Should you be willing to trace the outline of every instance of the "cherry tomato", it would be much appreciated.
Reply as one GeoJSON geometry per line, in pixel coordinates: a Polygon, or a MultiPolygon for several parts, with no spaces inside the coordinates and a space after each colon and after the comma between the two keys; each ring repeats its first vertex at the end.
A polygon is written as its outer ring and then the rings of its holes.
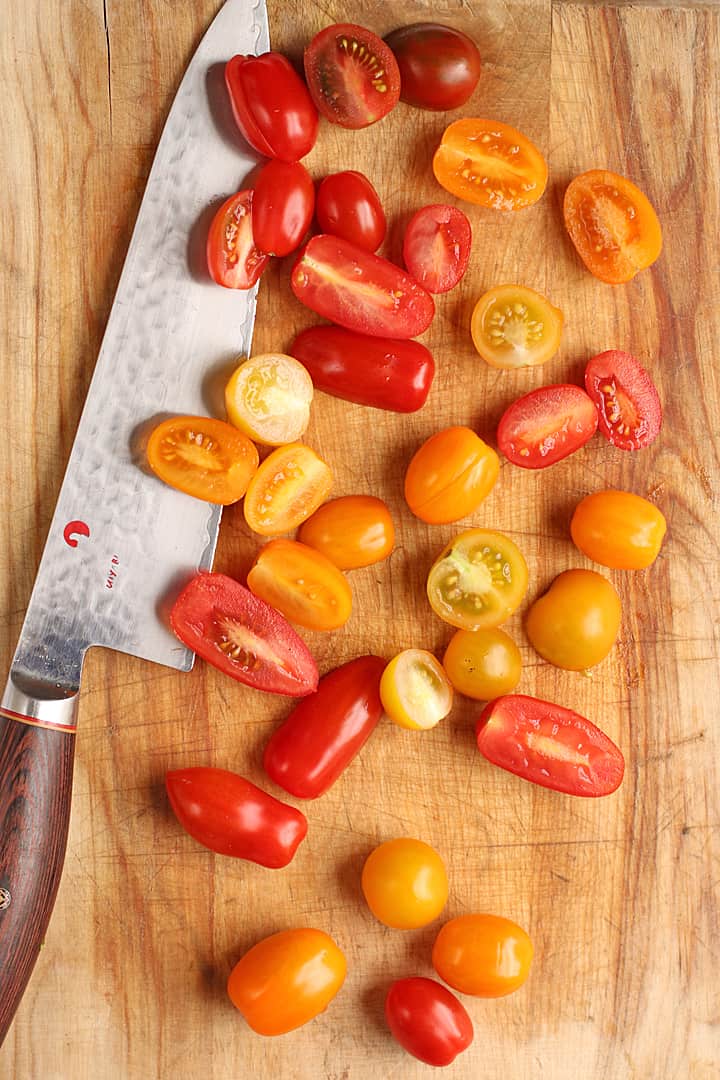
{"type": "Polygon", "coordinates": [[[362,495],[350,495],[331,500],[325,503],[301,525],[298,535],[300,541],[322,553],[341,570],[349,570],[374,564],[387,558],[393,550],[395,542],[395,530],[390,512],[386,504],[378,497],[362,495]]]}
{"type": "Polygon", "coordinates": [[[270,258],[256,247],[253,235],[252,214],[253,192],[247,189],[230,197],[221,206],[214,217],[209,230],[206,251],[209,274],[215,282],[223,287],[245,290],[250,288],[258,281],[270,258]]]}
{"type": "Polygon", "coordinates": [[[368,336],[331,326],[314,326],[300,333],[289,351],[307,368],[317,389],[358,404],[399,412],[415,412],[424,405],[434,378],[435,367],[432,354],[421,342],[368,336]]]}
{"type": "Polygon", "coordinates": [[[366,860],[362,870],[361,887],[369,908],[378,920],[387,926],[400,929],[415,929],[426,925],[438,917],[448,900],[448,881],[445,866],[441,856],[429,845],[416,839],[400,838],[385,842],[373,850],[366,860]]]}
{"type": "Polygon", "coordinates": [[[650,566],[657,558],[666,530],[666,521],[661,511],[649,501],[632,493],[616,490],[606,490],[586,496],[576,507],[570,525],[571,536],[577,547],[592,560],[605,566],[618,569],[641,569],[650,566]]]}
{"type": "Polygon", "coordinates": [[[465,214],[458,209],[440,204],[433,204],[422,208],[414,214],[407,226],[403,244],[403,259],[410,275],[429,292],[434,294],[447,292],[456,286],[465,274],[469,261],[472,239],[471,225],[465,214]]]}
{"type": "Polygon", "coordinates": [[[427,591],[431,607],[441,619],[459,628],[473,630],[496,626],[508,619],[520,604],[527,590],[528,580],[527,565],[518,547],[505,535],[485,529],[471,529],[457,535],[444,548],[431,568],[427,583],[427,591]]]}
{"type": "Polygon", "coordinates": [[[428,651],[414,648],[404,650],[392,659],[385,669],[380,684],[380,696],[385,711],[391,720],[400,726],[412,730],[429,730],[450,713],[453,699],[453,689],[443,668],[434,656],[428,651]]]}
{"type": "Polygon", "coordinates": [[[236,964],[229,977],[227,988],[230,999],[254,1031],[265,1036],[279,1035],[300,1027],[324,1011],[340,989],[346,976],[346,961],[343,953],[329,935],[312,927],[280,931],[263,939],[251,948],[236,964]]]}
{"type": "Polygon", "coordinates": [[[297,248],[303,239],[312,221],[315,201],[315,189],[310,175],[301,163],[274,160],[267,163],[260,172],[255,186],[252,207],[252,227],[254,241],[259,250],[270,255],[285,256],[297,248]]]}
{"type": "Polygon", "coordinates": [[[320,31],[306,48],[304,60],[306,77],[311,96],[320,113],[332,122],[346,128],[355,129],[366,127],[387,115],[399,100],[400,77],[397,63],[389,47],[371,31],[353,24],[335,24],[320,31]]]}
{"type": "Polygon", "coordinates": [[[386,217],[377,192],[369,180],[360,172],[349,170],[329,175],[323,179],[318,189],[316,204],[316,216],[322,232],[343,238],[370,252],[375,252],[385,238],[386,230],[386,217]]]}
{"type": "Polygon", "coordinates": [[[217,573],[201,573],[191,580],[177,598],[170,615],[171,628],[182,642],[215,667],[240,682],[257,689],[298,697],[312,693],[318,686],[318,671],[314,660],[307,647],[283,616],[231,578],[217,573]]]}
{"type": "Polygon", "coordinates": [[[386,662],[379,657],[370,655],[360,657],[337,668],[322,678],[315,693],[294,709],[266,745],[263,762],[268,776],[277,784],[296,797],[313,799],[325,793],[337,780],[363,747],[377,725],[383,712],[379,694],[379,683],[386,662]]]}
{"type": "Polygon", "coordinates": [[[292,531],[314,512],[327,497],[333,482],[332,472],[324,461],[309,446],[296,442],[278,448],[265,458],[249,484],[243,505],[245,520],[252,530],[263,535],[273,535],[292,531]]]}
{"type": "Polygon", "coordinates": [[[527,469],[540,469],[554,464],[578,450],[588,442],[598,428],[598,414],[592,400],[581,388],[573,384],[558,384],[539,388],[517,399],[506,409],[498,425],[497,440],[501,452],[514,464],[527,469]]]}
{"type": "Polygon", "coordinates": [[[477,747],[488,761],[524,779],[566,794],[589,797],[597,797],[613,793],[621,783],[624,771],[624,760],[621,751],[604,733],[588,720],[571,710],[552,703],[524,695],[506,695],[489,702],[479,717],[476,730],[477,747]]]}
{"type": "Polygon", "coordinates": [[[563,572],[555,578],[547,592],[533,603],[527,615],[526,631],[532,645],[542,657],[557,666],[570,670],[586,670],[594,666],[607,656],[616,640],[621,620],[621,603],[615,588],[605,577],[591,570],[574,569],[563,572]]]}
{"type": "Polygon", "coordinates": [[[282,613],[290,621],[306,628],[318,631],[334,630],[345,624],[352,611],[352,592],[343,574],[326,556],[298,541],[285,539],[275,539],[261,548],[247,577],[247,583],[252,592],[282,613]]]}
{"type": "Polygon", "coordinates": [[[443,658],[443,666],[454,689],[465,696],[479,700],[488,700],[500,695],[508,693],[516,687],[520,679],[522,666],[521,655],[515,642],[503,631],[497,627],[475,630],[457,630],[449,642],[443,658]]]}
{"type": "Polygon", "coordinates": [[[279,868],[289,865],[307,832],[307,820],[300,811],[279,801],[239,775],[223,769],[206,767],[196,767],[167,771],[165,782],[172,809],[183,828],[197,841],[214,852],[252,861],[269,868],[279,868]]]}
{"type": "Polygon", "coordinates": [[[255,56],[234,56],[225,66],[225,79],[234,115],[241,132],[249,144],[261,154],[287,162],[297,161],[308,153],[315,144],[318,126],[318,114],[303,81],[285,56],[275,51],[255,56]]]}
{"type": "Polygon", "coordinates": [[[405,498],[411,511],[423,521],[433,524],[454,522],[474,512],[494,487],[499,474],[499,459],[495,451],[482,441],[471,429],[460,425],[442,430],[425,441],[413,457],[406,472],[404,487],[405,498]]]}
{"type": "Polygon", "coordinates": [[[483,206],[500,210],[518,210],[533,204],[543,195],[547,181],[547,164],[541,153],[528,138],[515,129],[497,121],[485,119],[465,118],[454,122],[446,129],[433,159],[433,171],[438,182],[454,196],[483,206]]]}
{"type": "Polygon", "coordinates": [[[385,1017],[393,1036],[406,1051],[424,1063],[434,1066],[447,1066],[472,1043],[474,1031],[471,1019],[465,1008],[453,994],[435,980],[421,977],[398,979],[390,987],[385,1000],[385,1017]]]}
{"type": "Polygon", "coordinates": [[[596,169],[584,173],[572,180],[565,193],[563,208],[565,226],[579,255],[592,274],[606,283],[619,284],[631,280],[637,272],[655,262],[662,249],[661,227],[655,211],[646,196],[630,180],[609,171],[596,169]]]}
{"type": "Polygon", "coordinates": [[[475,43],[461,31],[445,25],[429,22],[421,22],[397,29],[384,38],[397,59],[401,82],[400,99],[416,107],[439,111],[445,111],[459,107],[467,101],[476,87],[481,72],[481,58],[475,43]]]}
{"type": "Polygon", "coordinates": [[[314,390],[312,381],[305,367],[292,357],[278,353],[266,353],[250,358],[239,365],[229,380],[225,390],[225,402],[229,420],[252,440],[269,445],[279,445],[297,441],[305,431],[308,425],[314,390]]]}
{"type": "Polygon", "coordinates": [[[652,444],[659,432],[662,422],[662,408],[657,390],[649,374],[630,354],[616,350],[609,350],[593,357],[588,363],[585,373],[585,386],[599,413],[599,430],[615,446],[623,450],[636,450],[652,444]]]}
{"type": "Polygon", "coordinates": [[[483,295],[475,305],[471,322],[471,336],[477,352],[492,368],[511,369],[538,365],[547,361],[558,351],[563,325],[563,314],[541,294],[527,287],[516,285],[505,285],[495,287],[483,295]]]}
{"type": "Polygon", "coordinates": [[[388,261],[340,238],[322,234],[311,239],[305,247],[292,272],[291,284],[295,297],[318,314],[350,330],[374,336],[405,339],[423,333],[431,323],[435,311],[432,297],[408,275],[388,261]]]}
{"type": "Polygon", "coordinates": [[[475,996],[493,998],[504,996],[517,990],[528,978],[533,957],[533,946],[528,934],[514,922],[506,918],[489,914],[469,914],[452,919],[442,927],[433,946],[432,963],[439,976],[457,991],[475,996]]]}
{"type": "Polygon", "coordinates": [[[189,495],[217,504],[228,505],[241,499],[258,467],[258,450],[246,436],[225,422],[205,417],[179,416],[163,421],[154,428],[148,440],[146,449],[148,464],[155,474],[167,484],[189,495]]]}

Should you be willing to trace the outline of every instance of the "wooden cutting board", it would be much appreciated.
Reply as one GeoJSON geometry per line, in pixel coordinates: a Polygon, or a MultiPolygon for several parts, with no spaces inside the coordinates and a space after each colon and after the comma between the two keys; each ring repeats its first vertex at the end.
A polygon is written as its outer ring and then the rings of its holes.
{"type": "MultiPolygon", "coordinates": [[[[511,216],[463,205],[475,228],[471,266],[459,289],[439,299],[437,317],[424,339],[436,356],[438,375],[426,408],[411,417],[371,411],[318,394],[306,439],[333,465],[337,494],[369,492],[386,498],[395,516],[398,544],[388,563],[351,573],[356,607],[344,631],[306,636],[323,671],[368,650],[390,656],[407,645],[442,650],[452,632],[429,611],[422,586],[433,555],[460,526],[423,526],[402,500],[402,477],[420,441],[449,424],[469,424],[491,441],[502,409],[516,396],[544,383],[579,379],[588,356],[611,346],[631,350],[651,370],[665,405],[665,426],[653,447],[635,455],[615,451],[599,436],[573,459],[534,475],[505,464],[494,493],[467,523],[506,530],[525,552],[531,571],[530,601],[564,568],[589,565],[568,540],[569,513],[586,493],[614,485],[652,498],[668,518],[669,536],[655,567],[636,574],[607,571],[623,598],[623,624],[617,647],[589,679],[541,663],[524,637],[522,611],[508,624],[525,662],[520,690],[569,705],[598,722],[626,753],[627,775],[617,795],[596,801],[573,800],[525,783],[483,762],[473,745],[476,704],[459,698],[450,717],[430,733],[413,735],[384,722],[355,764],[327,796],[307,806],[310,834],[291,867],[281,873],[213,856],[184,835],[168,808],[162,781],[168,767],[205,764],[231,768],[268,787],[260,765],[261,748],[289,707],[285,700],[244,690],[201,663],[187,676],[115,654],[90,654],[82,699],[72,820],[64,876],[45,946],[0,1058],[0,1077],[15,1080],[240,1080],[370,1080],[430,1075],[391,1040],[381,1015],[385,988],[395,976],[432,974],[429,951],[440,922],[416,933],[387,930],[369,915],[358,888],[362,862],[377,842],[398,835],[421,837],[443,852],[452,882],[446,917],[481,910],[506,915],[529,929],[537,951],[527,986],[504,1001],[465,1000],[476,1026],[476,1041],[449,1074],[459,1078],[693,1078],[720,1077],[718,858],[718,406],[720,175],[718,164],[720,20],[715,4],[637,5],[498,0],[427,3],[311,0],[295,5],[269,0],[272,41],[297,59],[312,33],[334,21],[359,21],[380,33],[429,16],[468,30],[479,44],[485,67],[475,98],[452,117],[400,107],[383,122],[357,134],[325,125],[307,164],[313,175],[358,167],[377,185],[391,221],[385,253],[399,259],[404,224],[414,208],[449,198],[433,181],[429,161],[446,123],[460,115],[486,115],[516,125],[543,149],[551,166],[548,191],[536,208],[511,216]],[[336,937],[349,958],[348,983],[325,1015],[293,1034],[267,1041],[253,1034],[225,997],[225,980],[234,961],[261,936],[297,924],[321,927],[336,937]],[[569,177],[597,165],[629,175],[648,193],[662,219],[666,248],[656,265],[622,288],[606,286],[587,274],[565,237],[559,207],[569,177]],[[472,349],[468,328],[474,302],[491,284],[519,280],[546,293],[567,317],[562,349],[545,369],[506,373],[489,370],[472,349]]],[[[2,12],[2,367],[3,401],[0,636],[4,669],[9,665],[155,147],[184,69],[219,0],[6,0],[2,12]]],[[[284,263],[263,279],[254,350],[283,350],[313,317],[290,296],[284,263]]],[[[258,545],[236,508],[225,515],[216,567],[241,577],[258,545]]],[[[214,359],[198,355],[198,376],[214,359]]]]}

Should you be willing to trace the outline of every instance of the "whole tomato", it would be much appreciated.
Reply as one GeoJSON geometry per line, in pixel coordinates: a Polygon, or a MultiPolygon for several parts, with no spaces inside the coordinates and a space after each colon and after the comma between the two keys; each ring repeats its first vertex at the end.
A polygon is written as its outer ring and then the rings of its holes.
{"type": "Polygon", "coordinates": [[[547,592],[536,600],[529,609],[526,621],[526,631],[532,645],[545,660],[567,670],[583,671],[593,667],[606,657],[612,648],[618,635],[621,619],[621,603],[617,592],[609,580],[593,570],[574,569],[563,572],[555,578],[547,592]]]}
{"type": "Polygon", "coordinates": [[[352,170],[348,170],[325,177],[318,188],[316,203],[316,213],[321,232],[341,237],[371,252],[375,252],[383,241],[386,231],[386,217],[377,192],[371,183],[362,173],[352,170]]]}
{"type": "Polygon", "coordinates": [[[438,111],[454,109],[467,101],[477,85],[481,68],[481,59],[475,43],[461,31],[439,23],[423,22],[399,28],[387,36],[385,40],[392,50],[399,67],[401,84],[400,99],[417,107],[438,111]]]}
{"type": "Polygon", "coordinates": [[[259,174],[255,187],[252,205],[252,227],[255,244],[261,252],[278,256],[285,256],[299,246],[309,228],[315,203],[315,189],[310,175],[300,162],[288,162],[274,160],[267,163],[259,174]]]}
{"type": "Polygon", "coordinates": [[[398,979],[391,985],[385,1000],[385,1016],[393,1036],[406,1051],[425,1063],[434,1066],[447,1066],[472,1043],[474,1032],[471,1018],[462,1004],[452,993],[435,980],[421,977],[398,979]]]}
{"type": "Polygon", "coordinates": [[[442,927],[433,946],[432,957],[433,966],[442,979],[459,992],[482,997],[501,997],[516,990],[527,980],[533,956],[533,944],[526,932],[517,924],[506,918],[489,914],[471,914],[452,919],[442,927]]]}
{"type": "Polygon", "coordinates": [[[387,926],[399,929],[412,929],[424,926],[438,917],[447,902],[448,892],[448,880],[444,862],[436,850],[422,841],[405,837],[386,841],[373,850],[366,860],[362,870],[361,885],[368,906],[377,919],[387,926]]]}
{"type": "Polygon", "coordinates": [[[666,531],[666,522],[663,514],[653,503],[633,493],[617,490],[605,490],[588,495],[576,506],[570,525],[571,536],[577,547],[592,560],[605,566],[618,569],[642,569],[651,565],[659,553],[666,531]]]}

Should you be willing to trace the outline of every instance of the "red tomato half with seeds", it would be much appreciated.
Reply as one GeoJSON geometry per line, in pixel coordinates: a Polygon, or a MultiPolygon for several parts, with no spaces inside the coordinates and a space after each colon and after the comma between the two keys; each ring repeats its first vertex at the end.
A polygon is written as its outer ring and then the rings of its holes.
{"type": "Polygon", "coordinates": [[[306,78],[312,99],[320,112],[331,122],[346,128],[357,129],[365,127],[384,117],[398,103],[400,91],[400,75],[397,63],[391,49],[373,32],[353,24],[337,24],[325,28],[314,37],[305,51],[304,62],[306,78]]]}
{"type": "Polygon", "coordinates": [[[460,209],[440,204],[434,204],[417,211],[408,224],[403,242],[403,258],[410,275],[431,293],[444,293],[455,287],[465,274],[471,253],[472,232],[469,220],[460,209]]]}
{"type": "Polygon", "coordinates": [[[273,159],[261,170],[255,187],[252,208],[253,237],[258,248],[269,255],[284,256],[296,249],[303,240],[312,220],[315,201],[314,184],[308,172],[300,162],[285,162],[273,159]]]}
{"type": "Polygon", "coordinates": [[[422,977],[398,979],[391,985],[385,1000],[385,1016],[389,1027],[396,1040],[407,1052],[427,1064],[434,1066],[447,1066],[472,1043],[474,1032],[472,1021],[467,1011],[454,994],[435,980],[422,977]]]}
{"type": "Polygon", "coordinates": [[[250,189],[234,194],[222,204],[211,223],[207,243],[207,262],[210,275],[217,284],[233,289],[249,289],[257,282],[268,262],[269,256],[258,249],[253,236],[252,211],[253,193],[250,189]]]}
{"type": "Polygon", "coordinates": [[[659,432],[662,422],[662,407],[657,390],[649,374],[632,355],[618,350],[609,350],[593,357],[588,363],[585,374],[586,389],[598,409],[600,431],[615,446],[624,450],[636,450],[652,444],[659,432]]]}
{"type": "Polygon", "coordinates": [[[172,608],[170,616],[171,629],[184,644],[221,671],[242,683],[256,689],[297,697],[313,693],[318,683],[317,666],[306,645],[283,616],[235,580],[219,573],[200,573],[183,589],[172,608]]]}
{"type": "Polygon", "coordinates": [[[551,789],[576,796],[597,797],[610,794],[620,786],[624,771],[624,758],[619,748],[597,727],[579,714],[562,706],[525,695],[506,695],[489,702],[481,714],[476,729],[477,746],[487,760],[522,778],[551,789]]]}
{"type": "Polygon", "coordinates": [[[225,66],[225,79],[234,116],[242,134],[249,144],[261,154],[285,161],[296,161],[305,156],[315,144],[318,126],[318,114],[303,81],[285,56],[276,52],[268,52],[257,56],[234,56],[225,66]]]}
{"type": "Polygon", "coordinates": [[[368,179],[360,172],[350,170],[325,176],[318,189],[316,204],[316,213],[321,232],[341,237],[370,252],[375,252],[384,239],[386,231],[386,217],[377,192],[368,179]]]}
{"type": "Polygon", "coordinates": [[[559,384],[539,388],[521,397],[511,404],[501,418],[497,432],[498,447],[510,462],[527,469],[540,469],[556,463],[584,446],[599,427],[597,411],[590,397],[579,387],[572,384],[559,384]]]}

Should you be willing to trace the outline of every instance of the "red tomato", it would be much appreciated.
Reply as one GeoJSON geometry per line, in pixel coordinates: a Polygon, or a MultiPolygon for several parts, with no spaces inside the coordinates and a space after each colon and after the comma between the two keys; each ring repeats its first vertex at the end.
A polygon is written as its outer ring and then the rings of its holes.
{"type": "Polygon", "coordinates": [[[525,779],[554,790],[577,796],[596,797],[611,794],[621,783],[624,771],[624,758],[619,748],[597,727],[577,713],[562,706],[525,695],[506,695],[489,702],[481,714],[477,724],[476,733],[478,749],[489,761],[525,779]]]}
{"type": "Polygon", "coordinates": [[[259,175],[255,188],[252,207],[252,223],[254,242],[261,251],[270,255],[285,256],[299,246],[311,223],[315,200],[314,184],[309,174],[301,163],[275,160],[265,165],[259,175]]]}
{"type": "Polygon", "coordinates": [[[423,22],[396,29],[384,39],[397,59],[401,81],[401,99],[414,106],[437,111],[444,111],[457,108],[468,100],[477,85],[481,68],[481,59],[475,43],[466,35],[457,29],[437,23],[423,22]]]}
{"type": "Polygon", "coordinates": [[[207,262],[210,275],[216,283],[228,288],[248,289],[256,283],[268,263],[268,256],[258,249],[253,238],[252,211],[253,191],[246,190],[233,195],[222,204],[212,221],[207,240],[207,262]]]}
{"type": "Polygon", "coordinates": [[[472,233],[470,222],[462,210],[441,204],[433,204],[425,207],[416,212],[407,226],[403,246],[403,258],[410,275],[431,293],[444,293],[455,287],[466,272],[471,251],[472,233]]]}
{"type": "Polygon", "coordinates": [[[400,90],[400,76],[397,63],[390,48],[371,31],[353,24],[335,24],[324,29],[314,37],[305,51],[304,62],[306,78],[312,99],[320,112],[331,122],[346,128],[357,129],[365,127],[384,117],[398,103],[400,90]]]}
{"type": "Polygon", "coordinates": [[[223,769],[206,767],[194,767],[167,772],[165,782],[171,806],[181,826],[197,841],[214,852],[249,860],[269,868],[279,868],[289,864],[307,832],[307,820],[300,811],[274,798],[241,776],[223,769]]]}
{"type": "Polygon", "coordinates": [[[391,985],[385,1000],[385,1016],[389,1027],[397,1042],[409,1053],[424,1063],[434,1066],[447,1066],[473,1042],[474,1030],[470,1016],[455,995],[435,980],[421,977],[398,979],[391,985]]]}
{"type": "Polygon", "coordinates": [[[649,374],[632,355],[618,350],[609,350],[595,356],[589,361],[585,373],[585,386],[599,413],[599,428],[603,435],[615,446],[624,450],[636,450],[651,444],[659,433],[662,422],[662,408],[657,390],[649,374]]]}
{"type": "Polygon", "coordinates": [[[539,388],[519,398],[507,408],[498,425],[497,438],[499,448],[509,461],[526,469],[540,469],[556,463],[584,446],[596,431],[598,424],[597,411],[588,395],[579,387],[572,384],[558,384],[539,388]]]}
{"type": "Polygon", "coordinates": [[[283,616],[235,580],[219,573],[200,573],[183,589],[172,608],[170,622],[173,631],[182,642],[211,664],[240,682],[257,689],[297,697],[312,693],[318,685],[318,672],[315,662],[306,645],[283,616]]]}
{"type": "Polygon", "coordinates": [[[369,655],[360,657],[337,668],[321,679],[316,693],[295,708],[267,744],[264,756],[264,767],[270,778],[291,794],[301,798],[317,798],[331,787],[362,748],[376,726],[383,712],[378,686],[386,663],[380,657],[369,655]]]}
{"type": "Polygon", "coordinates": [[[392,263],[340,238],[322,234],[311,239],[305,247],[292,272],[291,285],[296,298],[316,313],[348,329],[369,335],[405,339],[421,334],[427,329],[434,316],[434,303],[430,294],[392,263]]]}
{"type": "Polygon", "coordinates": [[[432,353],[418,341],[370,337],[332,326],[314,326],[300,333],[291,347],[290,353],[304,365],[312,378],[315,388],[355,403],[398,412],[415,412],[425,404],[434,377],[435,369],[432,353]]]}
{"type": "Polygon", "coordinates": [[[386,231],[386,217],[376,190],[367,178],[360,172],[350,170],[327,176],[321,183],[317,192],[316,209],[317,220],[322,232],[343,238],[370,252],[375,252],[384,239],[386,231]]]}
{"type": "Polygon", "coordinates": [[[225,79],[234,115],[241,132],[249,144],[261,154],[289,162],[296,161],[305,156],[315,144],[318,126],[318,114],[303,81],[285,56],[276,52],[269,52],[258,56],[234,56],[225,66],[225,79]]]}

